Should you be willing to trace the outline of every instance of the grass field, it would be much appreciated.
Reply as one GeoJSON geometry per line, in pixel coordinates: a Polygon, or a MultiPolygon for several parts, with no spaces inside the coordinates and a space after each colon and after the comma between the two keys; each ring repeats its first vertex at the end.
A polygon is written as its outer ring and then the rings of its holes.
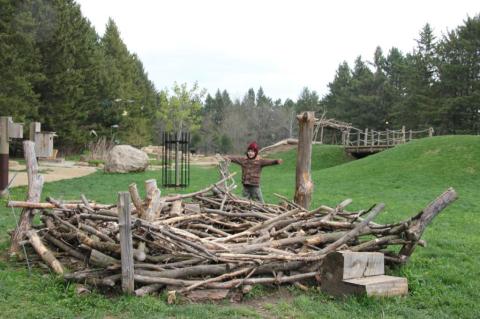
{"type": "MultiPolygon", "coordinates": [[[[427,229],[423,237],[428,243],[427,248],[418,248],[407,266],[387,271],[391,274],[408,277],[410,292],[408,297],[384,299],[358,297],[336,300],[316,291],[306,293],[290,288],[284,289],[256,287],[246,302],[241,304],[188,304],[166,305],[165,296],[138,298],[123,296],[105,296],[95,292],[85,296],[75,296],[74,288],[38,269],[29,274],[25,263],[15,263],[4,258],[0,259],[0,317],[9,318],[78,317],[82,318],[103,317],[124,318],[137,317],[162,318],[166,317],[195,318],[241,318],[245,317],[300,318],[370,318],[374,317],[399,318],[480,318],[480,207],[480,138],[472,136],[446,136],[414,141],[376,155],[354,161],[345,156],[341,148],[330,146],[314,146],[312,170],[315,186],[313,206],[323,204],[334,205],[346,198],[353,198],[352,209],[367,208],[378,202],[386,203],[386,210],[376,219],[382,221],[396,221],[413,215],[451,185],[458,191],[459,199],[437,217],[427,229]]],[[[100,202],[114,202],[118,191],[126,190],[133,180],[140,184],[147,178],[160,178],[160,172],[122,175],[109,175],[99,172],[86,177],[46,184],[43,195],[63,199],[78,198],[81,193],[100,202]]],[[[275,202],[274,192],[291,197],[294,191],[295,169],[295,151],[272,155],[285,161],[283,165],[265,168],[262,178],[262,188],[266,201],[275,202]]],[[[186,191],[196,190],[217,180],[216,169],[194,167],[192,171],[192,184],[186,191]]],[[[0,250],[4,257],[8,242],[7,230],[15,227],[12,212],[0,205],[0,250]]],[[[12,198],[23,200],[26,188],[17,188],[12,191],[12,198]]],[[[239,172],[238,167],[231,168],[239,172]]]]}

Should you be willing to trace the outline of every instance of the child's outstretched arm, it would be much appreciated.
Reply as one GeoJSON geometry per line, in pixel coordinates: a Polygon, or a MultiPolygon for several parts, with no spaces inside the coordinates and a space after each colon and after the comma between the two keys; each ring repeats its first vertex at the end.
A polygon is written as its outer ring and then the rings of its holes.
{"type": "Polygon", "coordinates": [[[275,159],[269,160],[271,159],[261,159],[260,162],[262,167],[265,166],[276,165],[284,163],[282,159],[275,159]]]}
{"type": "Polygon", "coordinates": [[[239,156],[233,156],[227,155],[223,157],[229,160],[233,163],[235,163],[239,165],[242,165],[242,161],[243,157],[239,156]]]}

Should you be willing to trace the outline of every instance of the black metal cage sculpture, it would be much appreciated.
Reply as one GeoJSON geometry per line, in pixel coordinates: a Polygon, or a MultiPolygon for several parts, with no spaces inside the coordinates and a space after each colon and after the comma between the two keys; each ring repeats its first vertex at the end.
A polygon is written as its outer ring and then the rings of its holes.
{"type": "Polygon", "coordinates": [[[190,152],[189,148],[190,140],[190,132],[178,132],[174,133],[170,132],[163,132],[163,140],[162,183],[163,187],[179,187],[183,188],[188,187],[190,180],[190,152]]]}

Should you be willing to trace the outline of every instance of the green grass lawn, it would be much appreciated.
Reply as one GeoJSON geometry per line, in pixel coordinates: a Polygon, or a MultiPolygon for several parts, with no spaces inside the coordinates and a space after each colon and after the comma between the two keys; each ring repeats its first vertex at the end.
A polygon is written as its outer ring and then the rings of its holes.
{"type": "MultiPolygon", "coordinates": [[[[306,293],[289,288],[289,298],[277,297],[276,289],[258,288],[253,295],[267,301],[252,307],[253,301],[234,306],[225,301],[219,304],[191,304],[167,305],[165,296],[139,298],[124,296],[105,296],[96,292],[85,296],[76,296],[73,287],[38,269],[30,275],[25,265],[8,261],[4,258],[0,260],[0,317],[86,317],[103,317],[126,318],[135,317],[226,318],[261,317],[310,318],[395,317],[424,318],[480,318],[480,196],[480,136],[446,136],[414,141],[379,154],[355,161],[345,156],[341,148],[332,146],[313,146],[312,171],[315,187],[312,206],[323,204],[334,205],[346,198],[354,199],[349,209],[367,208],[378,202],[386,203],[386,209],[377,219],[381,221],[396,221],[412,216],[451,185],[458,191],[459,199],[437,217],[422,236],[428,243],[427,248],[417,248],[407,266],[387,271],[391,274],[408,277],[410,293],[408,297],[383,299],[358,297],[336,300],[316,291],[306,293]]],[[[81,193],[100,202],[115,203],[118,191],[126,191],[133,180],[139,185],[149,178],[161,179],[159,170],[144,173],[121,175],[109,175],[99,172],[86,177],[45,184],[43,195],[63,199],[79,198],[81,193]]],[[[262,178],[262,188],[266,201],[276,202],[274,191],[292,198],[294,190],[296,152],[290,151],[271,156],[284,159],[284,165],[265,168],[262,178]]],[[[197,190],[217,180],[218,175],[214,168],[192,167],[192,184],[185,192],[197,190]]],[[[0,212],[0,248],[4,256],[8,245],[7,230],[15,227],[12,212],[1,203],[0,212]]],[[[15,188],[12,193],[13,199],[25,198],[25,188],[15,188]]],[[[232,165],[232,170],[239,171],[238,167],[232,165]]]]}

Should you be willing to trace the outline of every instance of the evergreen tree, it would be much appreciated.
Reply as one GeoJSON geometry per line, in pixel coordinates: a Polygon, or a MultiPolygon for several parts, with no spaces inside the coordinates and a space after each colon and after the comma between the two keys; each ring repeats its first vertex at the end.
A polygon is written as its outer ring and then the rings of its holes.
{"type": "Polygon", "coordinates": [[[254,107],[256,106],[256,102],[255,93],[253,88],[250,88],[247,93],[244,97],[241,104],[245,107],[249,108],[254,107]]]}
{"type": "Polygon", "coordinates": [[[306,111],[318,111],[319,109],[319,97],[316,91],[310,91],[309,87],[304,87],[298,98],[296,105],[296,109],[297,113],[303,112],[306,111]]]}
{"type": "Polygon", "coordinates": [[[480,57],[479,53],[480,43],[480,14],[472,18],[468,17],[461,26],[445,35],[439,45],[439,76],[438,91],[441,98],[441,119],[440,128],[441,132],[459,134],[469,133],[478,134],[480,130],[480,57]]]}
{"type": "Polygon", "coordinates": [[[262,87],[260,86],[257,92],[256,99],[256,105],[259,106],[269,106],[273,105],[273,103],[271,99],[266,96],[262,87]]]}
{"type": "Polygon", "coordinates": [[[352,77],[350,68],[345,60],[342,64],[340,64],[336,72],[333,82],[328,84],[329,92],[324,98],[322,102],[326,110],[329,117],[346,120],[348,117],[347,113],[349,112],[351,83],[352,77]]]}
{"type": "Polygon", "coordinates": [[[98,66],[95,60],[97,47],[97,38],[94,30],[88,21],[81,14],[79,6],[73,1],[58,1],[40,3],[35,13],[35,17],[39,24],[38,32],[42,32],[37,39],[37,46],[41,55],[41,61],[45,78],[37,84],[36,89],[40,96],[41,104],[39,112],[41,116],[40,120],[46,130],[55,130],[59,136],[57,142],[65,148],[75,149],[83,146],[88,137],[88,131],[85,126],[88,117],[87,113],[90,106],[97,103],[97,86],[89,80],[95,78],[98,71],[98,66]]]}
{"type": "Polygon", "coordinates": [[[32,15],[32,11],[35,1],[26,1],[0,0],[0,89],[0,113],[4,116],[13,116],[17,122],[37,118],[38,114],[37,109],[39,103],[38,96],[34,89],[35,85],[44,78],[41,72],[40,56],[35,44],[35,40],[37,23],[32,15]]]}

